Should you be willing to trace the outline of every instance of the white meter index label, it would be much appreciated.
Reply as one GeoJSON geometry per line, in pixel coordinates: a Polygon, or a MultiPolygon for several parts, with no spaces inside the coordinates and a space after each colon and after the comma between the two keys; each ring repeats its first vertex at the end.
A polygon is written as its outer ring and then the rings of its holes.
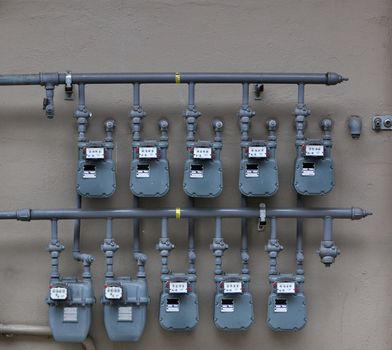
{"type": "Polygon", "coordinates": [[[223,287],[225,295],[226,294],[235,294],[242,293],[242,282],[224,282],[223,287]]]}
{"type": "Polygon", "coordinates": [[[267,147],[265,146],[250,146],[248,149],[248,157],[251,158],[266,158],[267,156],[267,147]]]}
{"type": "Polygon", "coordinates": [[[305,155],[308,156],[319,157],[323,157],[324,155],[324,146],[322,145],[306,145],[305,150],[305,155]]]}
{"type": "Polygon", "coordinates": [[[63,287],[54,287],[50,288],[50,299],[55,300],[66,300],[67,298],[67,288],[63,287]]]}
{"type": "Polygon", "coordinates": [[[105,298],[111,300],[117,300],[122,298],[122,288],[119,286],[107,286],[105,289],[105,298]]]}
{"type": "Polygon", "coordinates": [[[209,147],[195,147],[193,151],[193,158],[200,159],[211,159],[212,157],[212,149],[209,147]]]}
{"type": "Polygon", "coordinates": [[[153,159],[157,158],[158,154],[157,147],[140,147],[139,150],[139,158],[149,159],[153,159]]]}
{"type": "Polygon", "coordinates": [[[295,282],[278,282],[277,285],[277,293],[282,294],[295,294],[295,282]]]}
{"type": "Polygon", "coordinates": [[[170,282],[169,285],[169,293],[182,294],[186,294],[188,291],[188,286],[187,282],[170,282]]]}
{"type": "Polygon", "coordinates": [[[90,147],[86,148],[86,159],[104,159],[104,148],[102,147],[90,147]]]}

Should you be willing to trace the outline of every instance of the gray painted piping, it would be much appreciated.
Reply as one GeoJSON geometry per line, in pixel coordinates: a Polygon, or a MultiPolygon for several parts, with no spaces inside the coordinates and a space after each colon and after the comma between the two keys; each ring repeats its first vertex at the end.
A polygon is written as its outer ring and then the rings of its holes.
{"type": "MultiPolygon", "coordinates": [[[[242,268],[241,272],[245,275],[249,275],[250,271],[249,270],[249,260],[248,239],[248,222],[246,218],[241,218],[241,246],[240,255],[242,263],[242,268]]],[[[241,195],[241,206],[245,208],[247,204],[247,201],[245,196],[241,195]]]]}
{"type": "MultiPolygon", "coordinates": [[[[188,218],[188,274],[196,274],[196,268],[195,264],[196,260],[195,243],[195,220],[192,218],[188,218]]],[[[189,196],[190,201],[190,205],[193,209],[194,205],[194,198],[190,197],[189,196]]]]}
{"type": "Polygon", "coordinates": [[[50,242],[48,246],[48,250],[50,254],[51,258],[51,268],[50,279],[51,283],[53,283],[58,282],[60,278],[59,269],[59,259],[60,253],[64,250],[64,246],[60,244],[60,242],[58,238],[58,222],[56,219],[52,219],[51,222],[51,238],[50,242]]]}
{"type": "Polygon", "coordinates": [[[113,260],[115,252],[119,249],[119,247],[115,242],[113,238],[113,221],[110,217],[106,219],[106,236],[104,242],[101,247],[101,249],[105,255],[106,259],[106,266],[105,281],[108,282],[112,281],[114,278],[113,260]]]}
{"type": "MultiPolygon", "coordinates": [[[[175,73],[170,73],[72,73],[72,83],[77,84],[81,83],[88,84],[119,84],[134,83],[147,84],[151,83],[160,84],[178,84],[182,83],[187,84],[191,82],[196,83],[222,83],[226,84],[237,83],[289,84],[316,84],[335,85],[348,79],[336,73],[331,72],[325,73],[175,73]]],[[[0,75],[0,85],[65,85],[67,73],[41,73],[37,74],[8,74],[0,75]]]]}
{"type": "MultiPolygon", "coordinates": [[[[304,259],[303,234],[304,236],[303,227],[303,218],[297,218],[296,233],[296,274],[299,275],[304,275],[304,259]]],[[[303,196],[299,194],[297,194],[297,205],[302,206],[303,206],[303,196]]]]}
{"type": "Polygon", "coordinates": [[[332,235],[332,218],[330,217],[326,217],[324,218],[323,231],[323,240],[326,241],[331,241],[333,240],[332,235]]]}
{"type": "MultiPolygon", "coordinates": [[[[177,209],[144,209],[140,208],[136,209],[87,210],[75,209],[34,209],[25,208],[12,211],[0,211],[0,220],[6,220],[15,219],[21,221],[61,219],[63,220],[78,219],[104,219],[111,216],[113,219],[140,218],[160,218],[164,217],[171,218],[178,216],[177,209]]],[[[361,208],[351,207],[353,208],[314,208],[310,209],[302,208],[282,208],[276,209],[270,208],[265,211],[268,218],[274,217],[279,218],[323,218],[327,216],[336,219],[348,219],[357,220],[373,214],[361,208]]],[[[229,218],[259,218],[260,213],[258,208],[227,208],[225,209],[189,208],[179,209],[181,218],[212,218],[216,217],[229,218]]]]}

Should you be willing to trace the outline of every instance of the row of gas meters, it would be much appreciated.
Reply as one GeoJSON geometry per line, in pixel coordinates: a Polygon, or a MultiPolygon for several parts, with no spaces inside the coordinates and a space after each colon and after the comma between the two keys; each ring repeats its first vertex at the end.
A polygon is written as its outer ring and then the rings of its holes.
{"type": "MultiPolygon", "coordinates": [[[[138,341],[142,335],[146,324],[147,306],[150,300],[145,278],[132,279],[126,277],[114,279],[105,283],[101,300],[104,310],[104,324],[109,338],[113,341],[138,341]]],[[[60,282],[52,282],[49,288],[49,295],[47,299],[49,306],[49,320],[53,335],[57,341],[80,342],[86,338],[90,329],[92,314],[92,306],[95,302],[91,280],[78,281],[73,279],[63,278],[60,282]]],[[[170,274],[162,278],[162,291],[160,296],[159,321],[163,329],[170,331],[189,331],[195,328],[199,319],[199,303],[196,291],[196,276],[188,274],[170,274]]],[[[227,274],[216,282],[216,290],[213,309],[213,318],[216,328],[227,331],[240,331],[248,329],[254,320],[252,295],[249,290],[249,282],[237,275],[233,276],[227,274]]],[[[303,328],[306,323],[306,306],[301,276],[289,275],[278,275],[275,281],[270,279],[270,294],[268,300],[268,308],[267,323],[274,331],[294,331],[303,328]]]]}
{"type": "MultiPolygon", "coordinates": [[[[271,119],[267,123],[267,128],[269,135],[267,140],[253,140],[241,141],[241,158],[239,168],[239,190],[244,196],[253,197],[273,196],[278,190],[279,185],[277,161],[275,155],[277,145],[276,136],[277,122],[271,119]]],[[[165,127],[161,127],[161,136],[159,140],[132,141],[132,159],[130,167],[130,189],[136,197],[161,197],[167,194],[170,187],[169,164],[167,156],[168,141],[167,132],[168,123],[164,121],[165,127]]],[[[216,128],[216,122],[214,128],[216,135],[213,141],[197,141],[187,142],[187,158],[185,162],[183,181],[183,190],[188,196],[209,198],[219,196],[223,189],[223,175],[221,157],[221,150],[223,145],[220,128],[216,128]]],[[[295,161],[293,185],[298,193],[304,195],[322,195],[331,191],[334,185],[334,175],[331,154],[332,143],[329,131],[319,139],[304,139],[296,142],[297,156],[295,161]]],[[[111,196],[116,188],[115,162],[113,156],[114,140],[110,137],[101,142],[90,141],[86,140],[79,142],[79,159],[77,175],[77,191],[82,197],[95,198],[105,198],[111,196]]]]}

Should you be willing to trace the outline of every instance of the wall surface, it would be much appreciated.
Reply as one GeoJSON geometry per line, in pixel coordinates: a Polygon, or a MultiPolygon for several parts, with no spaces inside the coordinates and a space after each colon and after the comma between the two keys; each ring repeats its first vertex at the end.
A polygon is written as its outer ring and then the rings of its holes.
{"type": "MultiPolygon", "coordinates": [[[[387,132],[377,134],[370,130],[370,117],[375,114],[392,113],[392,5],[390,0],[293,0],[289,2],[280,0],[224,0],[66,1],[38,1],[2,0],[0,4],[0,73],[33,73],[41,71],[110,72],[184,71],[275,72],[318,72],[335,71],[349,77],[351,81],[333,87],[309,86],[306,92],[306,101],[313,114],[308,119],[308,135],[317,137],[319,120],[326,115],[334,119],[334,156],[337,186],[328,196],[305,199],[307,207],[363,207],[373,211],[373,216],[361,221],[335,221],[335,240],[342,252],[333,266],[326,270],[315,253],[321,240],[322,226],[320,220],[305,220],[306,281],[305,289],[308,305],[308,325],[298,333],[274,333],[266,326],[267,282],[267,259],[264,249],[268,232],[256,232],[256,221],[250,221],[251,269],[255,322],[246,333],[223,333],[214,328],[212,319],[214,262],[209,246],[214,228],[212,219],[197,221],[198,287],[200,302],[200,323],[192,333],[169,333],[161,329],[157,317],[160,288],[159,273],[159,256],[155,248],[159,233],[159,222],[153,219],[142,223],[144,249],[149,258],[147,268],[151,301],[145,335],[137,344],[112,344],[104,332],[101,303],[95,304],[91,334],[99,349],[159,349],[185,348],[192,350],[203,348],[248,349],[371,349],[386,350],[392,347],[391,321],[392,317],[392,229],[389,221],[392,211],[392,134],[387,132]],[[363,135],[358,141],[349,138],[346,122],[351,113],[363,116],[363,135]]],[[[62,88],[56,91],[56,119],[47,121],[41,109],[43,90],[39,87],[2,87],[0,97],[1,124],[0,131],[0,209],[13,209],[23,207],[45,208],[74,207],[76,136],[73,112],[77,103],[64,101],[62,88]]],[[[49,222],[20,223],[0,221],[0,323],[47,324],[47,307],[45,303],[50,265],[46,248],[49,238],[49,222]]],[[[238,188],[239,148],[238,112],[241,94],[240,86],[213,86],[197,86],[196,103],[202,114],[199,125],[200,138],[211,138],[210,121],[218,116],[225,120],[223,158],[224,174],[224,192],[217,200],[196,200],[197,206],[234,207],[241,205],[238,188]]],[[[185,132],[182,114],[187,102],[186,86],[142,86],[142,104],[148,115],[143,126],[146,138],[157,138],[157,121],[164,116],[171,122],[169,154],[172,184],[170,194],[159,200],[142,200],[142,207],[178,207],[186,205],[187,200],[182,190],[185,132]]],[[[87,105],[94,114],[89,129],[90,139],[103,138],[102,122],[109,116],[117,120],[116,141],[118,191],[109,200],[84,200],[84,208],[109,208],[130,207],[132,202],[128,186],[130,154],[130,137],[128,123],[131,88],[120,86],[92,86],[87,88],[87,105]]],[[[256,115],[252,123],[253,137],[265,137],[264,121],[272,117],[280,121],[277,155],[280,169],[280,189],[277,195],[264,201],[272,207],[294,207],[296,197],[291,185],[295,152],[292,114],[296,101],[295,86],[267,86],[262,101],[250,100],[256,115]]],[[[104,222],[90,221],[82,223],[82,249],[96,256],[93,270],[95,293],[99,301],[104,278],[104,258],[99,248],[104,236],[104,222]]],[[[132,225],[130,220],[115,221],[115,238],[121,246],[115,261],[117,274],[122,275],[136,271],[131,255],[132,225]]],[[[49,338],[16,336],[0,339],[0,349],[81,349],[80,344],[56,344],[49,338]]],[[[281,220],[279,224],[279,236],[285,247],[279,261],[282,273],[294,270],[295,224],[294,220],[281,220]]],[[[225,220],[223,235],[231,247],[225,256],[224,267],[229,272],[239,270],[239,220],[225,220]]],[[[170,222],[170,234],[177,248],[172,254],[171,267],[180,272],[186,261],[186,221],[170,222]]],[[[67,248],[61,257],[61,271],[66,275],[81,274],[81,266],[70,257],[72,222],[61,223],[61,239],[67,248]]],[[[250,205],[257,206],[259,200],[250,200],[250,205]]]]}

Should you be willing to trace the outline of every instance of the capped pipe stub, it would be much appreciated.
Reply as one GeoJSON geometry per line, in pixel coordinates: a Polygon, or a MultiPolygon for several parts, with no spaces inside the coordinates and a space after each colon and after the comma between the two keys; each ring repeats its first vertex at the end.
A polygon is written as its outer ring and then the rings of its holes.
{"type": "Polygon", "coordinates": [[[360,116],[355,115],[351,115],[348,120],[348,126],[350,134],[353,139],[359,139],[361,135],[362,127],[362,121],[360,116]]]}

